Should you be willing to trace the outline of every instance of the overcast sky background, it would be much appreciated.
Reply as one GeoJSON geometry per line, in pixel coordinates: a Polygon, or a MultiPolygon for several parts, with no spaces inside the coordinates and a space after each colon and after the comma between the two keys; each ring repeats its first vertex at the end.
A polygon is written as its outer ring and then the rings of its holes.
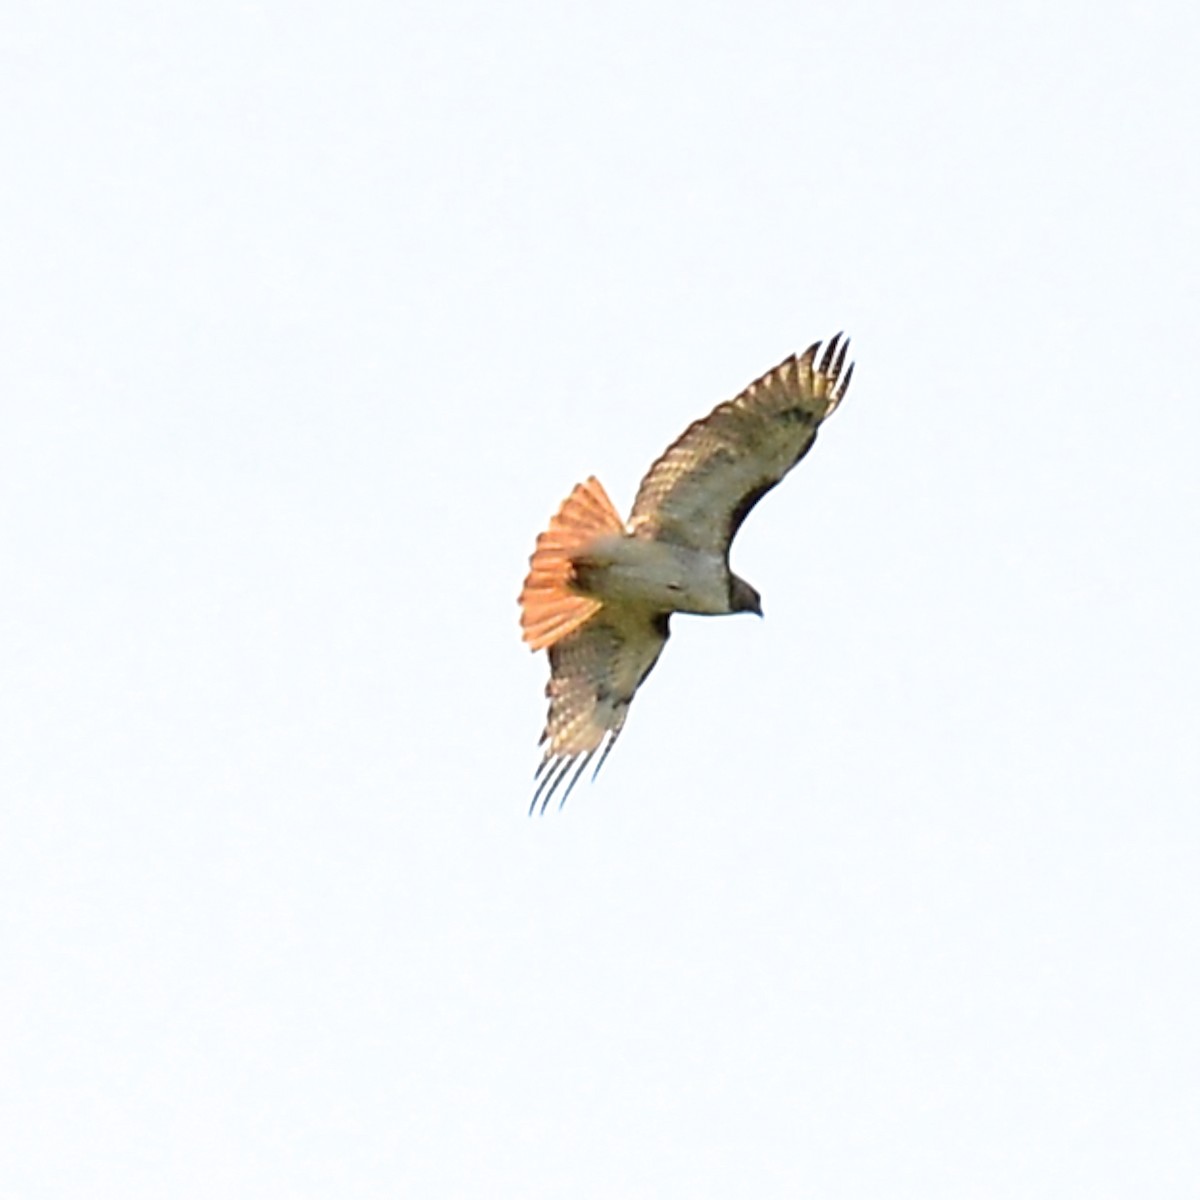
{"type": "Polygon", "coordinates": [[[1194,1197],[1200,1187],[1200,483],[1200,82],[1200,18],[1194,4],[869,4],[57,4],[10,12],[0,54],[0,430],[0,1129],[3,1197],[1194,1197]],[[624,510],[650,461],[691,421],[790,353],[843,328],[854,337],[855,383],[810,456],[742,529],[733,566],[763,592],[766,620],[683,618],[598,781],[541,820],[527,818],[546,664],[520,645],[515,600],[535,537],[574,483],[594,471],[624,510]]]}

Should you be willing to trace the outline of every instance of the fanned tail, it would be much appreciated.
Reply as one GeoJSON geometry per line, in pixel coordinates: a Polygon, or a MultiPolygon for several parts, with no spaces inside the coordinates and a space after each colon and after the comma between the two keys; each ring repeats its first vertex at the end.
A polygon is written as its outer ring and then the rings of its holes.
{"type": "Polygon", "coordinates": [[[624,524],[602,486],[594,476],[576,486],[552,520],[548,529],[539,536],[520,598],[523,638],[534,652],[549,647],[581,626],[601,608],[601,601],[573,592],[571,585],[573,571],[571,559],[598,537],[624,532],[624,524]]]}

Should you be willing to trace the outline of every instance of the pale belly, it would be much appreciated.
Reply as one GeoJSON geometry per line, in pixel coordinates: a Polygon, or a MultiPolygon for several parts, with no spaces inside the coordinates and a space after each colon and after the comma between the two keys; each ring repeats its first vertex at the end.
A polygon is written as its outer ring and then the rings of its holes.
{"type": "Polygon", "coordinates": [[[699,552],[673,545],[624,536],[599,538],[583,555],[574,556],[577,590],[598,599],[635,605],[658,611],[674,611],[704,614],[724,614],[729,612],[729,573],[723,557],[699,552]]]}

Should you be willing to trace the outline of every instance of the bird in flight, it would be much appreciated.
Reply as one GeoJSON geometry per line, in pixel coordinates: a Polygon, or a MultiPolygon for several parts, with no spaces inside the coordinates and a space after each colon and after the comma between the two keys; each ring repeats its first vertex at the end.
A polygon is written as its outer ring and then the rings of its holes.
{"type": "Polygon", "coordinates": [[[744,612],[762,614],[759,592],[729,569],[731,540],[755,504],[788,473],[811,448],[821,423],[838,407],[850,383],[854,365],[845,366],[849,343],[838,334],[821,350],[820,342],[789,358],[693,424],[654,463],[641,482],[628,521],[624,523],[595,476],[576,486],[538,540],[519,600],[523,638],[533,651],[547,650],[550,666],[548,719],[539,744],[546,744],[529,813],[545,808],[569,774],[560,808],[597,751],[601,751],[593,780],[622,730],[633,697],[656,663],[669,636],[669,618],[675,612],[716,615],[744,612]]]}

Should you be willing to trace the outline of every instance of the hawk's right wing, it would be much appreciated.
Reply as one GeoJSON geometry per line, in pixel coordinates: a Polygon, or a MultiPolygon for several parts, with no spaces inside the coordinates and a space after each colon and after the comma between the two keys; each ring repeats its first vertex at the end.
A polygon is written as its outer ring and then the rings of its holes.
{"type": "Polygon", "coordinates": [[[657,661],[669,635],[668,615],[651,616],[642,611],[627,613],[612,605],[606,606],[579,629],[550,645],[548,653],[552,672],[545,691],[550,703],[546,725],[540,741],[548,744],[535,777],[540,780],[531,805],[531,813],[540,803],[543,811],[568,774],[575,770],[562,797],[561,805],[597,751],[603,747],[596,774],[623,727],[631,699],[657,661]]]}

